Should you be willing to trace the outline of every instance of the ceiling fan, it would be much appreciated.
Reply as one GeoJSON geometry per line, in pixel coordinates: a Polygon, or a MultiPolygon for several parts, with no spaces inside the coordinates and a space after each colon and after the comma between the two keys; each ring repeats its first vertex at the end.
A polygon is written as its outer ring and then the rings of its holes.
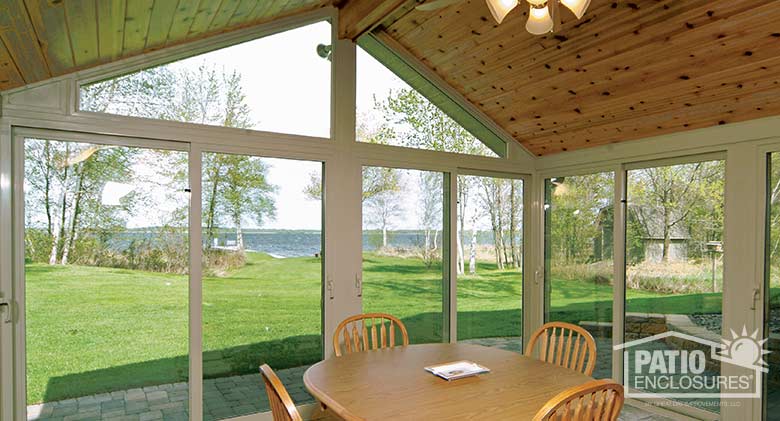
{"type": "MultiPolygon", "coordinates": [[[[526,26],[527,31],[535,35],[543,35],[552,31],[554,27],[554,23],[548,5],[548,1],[557,1],[573,12],[577,19],[581,19],[590,4],[591,0],[526,0],[530,5],[529,16],[526,26]]],[[[504,19],[522,0],[486,0],[487,5],[492,15],[499,25],[504,19]]],[[[442,9],[462,2],[466,0],[430,0],[417,6],[417,10],[429,12],[442,9]]]]}

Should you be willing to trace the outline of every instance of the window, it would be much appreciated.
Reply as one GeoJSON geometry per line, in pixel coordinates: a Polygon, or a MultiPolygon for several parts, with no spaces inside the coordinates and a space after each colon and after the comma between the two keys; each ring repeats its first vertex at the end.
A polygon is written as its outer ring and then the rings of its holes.
{"type": "Polygon", "coordinates": [[[550,178],[545,181],[545,304],[547,321],[562,321],[581,326],[591,333],[596,341],[598,353],[594,374],[596,378],[612,378],[612,310],[614,290],[612,245],[613,230],[614,173],[610,172],[585,175],[550,178]]]}
{"type": "Polygon", "coordinates": [[[80,92],[80,107],[82,111],[100,112],[129,116],[321,137],[330,137],[330,62],[318,54],[318,45],[330,44],[331,32],[329,23],[321,22],[115,78],[82,86],[80,92]]]}
{"type": "Polygon", "coordinates": [[[205,419],[224,419],[270,410],[258,366],[267,363],[277,371],[297,405],[314,401],[304,390],[302,376],[308,366],[322,359],[322,312],[321,305],[322,283],[321,185],[322,163],[207,152],[203,157],[203,240],[204,244],[203,313],[203,411],[205,419]]]}
{"type": "MultiPolygon", "coordinates": [[[[626,291],[625,340],[630,341],[669,331],[677,332],[720,343],[722,338],[723,222],[725,168],[724,161],[709,161],[631,170],[627,172],[626,257],[626,291]]],[[[654,341],[635,346],[643,350],[696,350],[701,345],[683,338],[678,341],[654,341]]],[[[718,411],[717,399],[684,399],[687,403],[707,410],[718,411]]],[[[719,367],[707,366],[704,376],[715,376],[719,375],[719,367]]],[[[718,386],[715,382],[715,388],[701,388],[700,393],[718,393],[718,386]]],[[[634,378],[633,361],[625,361],[629,366],[629,382],[634,378]]],[[[703,353],[710,355],[706,344],[703,353]]],[[[655,392],[648,387],[647,392],[655,392]]]]}
{"type": "Polygon", "coordinates": [[[35,139],[24,140],[25,249],[24,256],[26,361],[28,417],[59,418],[77,414],[84,417],[121,417],[145,412],[164,411],[166,416],[186,418],[188,409],[188,300],[189,280],[188,213],[189,209],[187,152],[35,139]]]}
{"type": "Polygon", "coordinates": [[[506,147],[503,141],[464,110],[397,58],[392,52],[369,36],[361,38],[357,53],[357,141],[363,142],[495,157],[504,155],[506,147]],[[439,100],[435,103],[430,101],[431,96],[439,100]],[[403,79],[392,72],[404,75],[403,79]],[[374,57],[382,57],[382,63],[374,57]],[[409,84],[405,80],[414,81],[409,84]]]}
{"type": "Polygon", "coordinates": [[[363,311],[389,313],[401,319],[407,327],[411,343],[441,342],[443,338],[443,298],[443,286],[444,280],[442,258],[448,254],[442,250],[448,242],[443,240],[443,205],[444,177],[443,173],[376,167],[363,167],[363,311]]]}
{"type": "Polygon", "coordinates": [[[765,292],[766,305],[764,315],[764,337],[769,339],[766,345],[767,350],[773,352],[765,357],[769,364],[769,370],[765,378],[765,415],[767,420],[774,421],[780,420],[780,271],[777,271],[780,267],[780,163],[780,153],[773,153],[769,155],[768,170],[767,203],[768,207],[767,224],[766,265],[765,292]]]}
{"type": "Polygon", "coordinates": [[[523,200],[523,180],[475,176],[458,176],[458,233],[457,268],[458,274],[457,297],[457,314],[458,340],[522,352],[522,312],[523,200]]]}

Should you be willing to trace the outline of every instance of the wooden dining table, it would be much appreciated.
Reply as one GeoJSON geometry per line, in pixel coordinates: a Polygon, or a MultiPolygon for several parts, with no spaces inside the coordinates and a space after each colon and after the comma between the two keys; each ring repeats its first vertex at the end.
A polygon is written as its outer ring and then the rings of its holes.
{"type": "Polygon", "coordinates": [[[304,383],[309,392],[332,412],[347,421],[398,420],[532,420],[537,411],[551,398],[566,388],[593,380],[589,376],[510,351],[471,344],[455,343],[451,344],[421,344],[354,353],[322,361],[310,367],[304,374],[304,383]],[[423,367],[468,359],[487,368],[491,371],[477,376],[448,381],[426,371],[423,367]]]}

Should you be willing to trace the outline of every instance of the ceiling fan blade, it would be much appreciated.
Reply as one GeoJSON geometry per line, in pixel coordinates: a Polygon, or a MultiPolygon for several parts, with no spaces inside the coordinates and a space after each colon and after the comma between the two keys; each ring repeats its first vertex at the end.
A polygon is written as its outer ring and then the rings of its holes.
{"type": "Polygon", "coordinates": [[[77,154],[73,156],[66,157],[64,161],[60,167],[62,168],[72,166],[87,160],[99,150],[106,147],[100,146],[90,146],[77,154]]]}
{"type": "Polygon", "coordinates": [[[414,7],[417,10],[426,12],[438,10],[455,4],[460,3],[465,0],[432,0],[414,7]]]}

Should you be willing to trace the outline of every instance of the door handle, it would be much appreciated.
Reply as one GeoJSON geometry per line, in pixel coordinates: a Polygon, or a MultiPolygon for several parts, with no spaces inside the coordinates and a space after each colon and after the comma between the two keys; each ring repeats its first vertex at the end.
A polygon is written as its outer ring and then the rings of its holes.
{"type": "Polygon", "coordinates": [[[757,304],[756,304],[760,299],[760,295],[761,291],[760,288],[754,288],[753,292],[751,308],[752,310],[756,310],[757,306],[757,304]]]}
{"type": "Polygon", "coordinates": [[[754,288],[753,291],[751,306],[751,310],[756,310],[757,306],[757,303],[760,299],[761,289],[759,288],[754,288]]]}
{"type": "Polygon", "coordinates": [[[362,297],[362,280],[360,276],[356,274],[355,279],[355,286],[357,293],[357,297],[362,297]]]}
{"type": "Polygon", "coordinates": [[[0,312],[4,313],[3,321],[6,323],[11,323],[13,320],[12,308],[12,304],[9,300],[0,298],[0,312]]]}
{"type": "Polygon", "coordinates": [[[329,293],[329,299],[334,299],[334,283],[332,279],[327,282],[327,289],[329,293]]]}

